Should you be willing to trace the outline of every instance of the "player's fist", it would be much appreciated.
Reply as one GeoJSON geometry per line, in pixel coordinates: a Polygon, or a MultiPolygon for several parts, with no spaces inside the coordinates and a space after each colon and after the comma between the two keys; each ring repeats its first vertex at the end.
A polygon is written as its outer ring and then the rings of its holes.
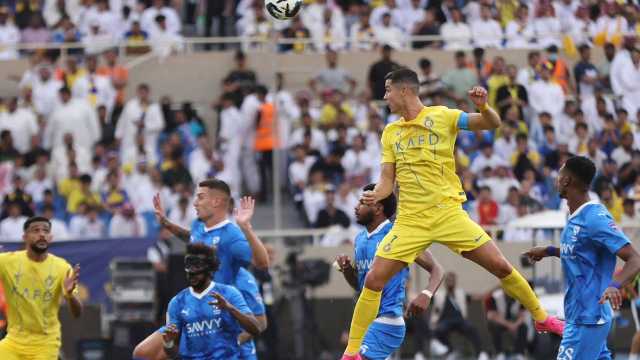
{"type": "Polygon", "coordinates": [[[214,305],[221,309],[228,310],[231,306],[226,300],[223,296],[218,293],[214,292],[213,292],[209,295],[215,300],[209,302],[209,305],[214,305]]]}
{"type": "MultiPolygon", "coordinates": [[[[167,344],[173,344],[178,340],[179,336],[179,332],[175,324],[168,324],[165,328],[163,334],[162,333],[164,343],[167,344]]],[[[173,346],[168,346],[171,347],[173,346]]]]}
{"type": "Polygon", "coordinates": [[[541,260],[545,257],[548,256],[547,253],[547,248],[542,246],[538,246],[530,249],[523,254],[524,255],[528,258],[531,263],[534,263],[541,260]]]}
{"type": "Polygon", "coordinates": [[[487,90],[480,86],[477,86],[472,88],[472,89],[468,91],[468,95],[471,101],[479,108],[486,104],[488,99],[488,94],[487,90]]]}
{"type": "Polygon", "coordinates": [[[603,304],[608,300],[614,310],[619,310],[622,303],[622,296],[619,289],[618,289],[614,287],[608,287],[605,291],[601,298],[599,302],[601,304],[603,304]]]}
{"type": "Polygon", "coordinates": [[[353,268],[350,257],[349,256],[344,254],[341,254],[336,257],[336,262],[339,271],[343,272],[353,268]]]}
{"type": "Polygon", "coordinates": [[[361,196],[361,198],[362,202],[366,205],[371,206],[375,205],[377,201],[374,191],[364,191],[361,196]]]}
{"type": "Polygon", "coordinates": [[[420,293],[410,302],[405,312],[405,318],[408,318],[416,316],[426,311],[430,304],[431,298],[424,293],[420,293]]]}

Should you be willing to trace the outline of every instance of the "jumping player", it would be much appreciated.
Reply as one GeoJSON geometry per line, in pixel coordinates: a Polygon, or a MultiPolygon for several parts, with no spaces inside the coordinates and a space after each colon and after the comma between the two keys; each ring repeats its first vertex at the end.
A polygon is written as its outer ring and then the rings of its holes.
{"type": "Polygon", "coordinates": [[[561,198],[567,199],[570,215],[561,237],[561,247],[535,247],[525,253],[531,261],[540,261],[543,257],[553,256],[561,258],[565,285],[564,309],[566,325],[557,360],[583,359],[612,359],[606,344],[612,318],[612,309],[619,309],[622,299],[620,288],[634,279],[640,271],[640,256],[628,239],[616,225],[614,220],[605,206],[589,200],[588,191],[596,171],[595,165],[587,157],[573,157],[568,159],[560,170],[557,182],[558,191],[561,198]],[[621,271],[614,277],[616,256],[625,262],[621,271]]]}
{"type": "MultiPolygon", "coordinates": [[[[405,267],[388,282],[383,289],[380,310],[367,332],[360,350],[360,357],[371,360],[385,360],[401,346],[405,333],[405,325],[403,317],[403,306],[405,298],[405,289],[406,281],[409,275],[409,268],[405,267]]],[[[396,211],[396,199],[394,193],[372,206],[366,204],[361,201],[354,210],[358,223],[366,228],[355,237],[355,268],[348,256],[344,255],[338,256],[336,260],[347,282],[357,291],[361,291],[366,275],[373,260],[379,243],[390,230],[392,225],[389,219],[396,211]]],[[[435,260],[427,249],[415,261],[431,274],[428,287],[424,290],[411,302],[406,311],[406,317],[417,315],[428,307],[430,301],[443,279],[443,269],[435,260]]],[[[370,191],[374,189],[375,183],[364,186],[363,191],[370,191]]]]}
{"type": "Polygon", "coordinates": [[[409,69],[400,69],[387,74],[385,86],[386,92],[384,97],[391,111],[400,115],[400,119],[387,125],[382,135],[382,163],[380,179],[373,190],[365,192],[362,197],[365,204],[372,206],[391,194],[397,184],[400,188],[397,219],[377,249],[376,256],[366,277],[363,289],[354,310],[347,347],[343,359],[357,359],[364,335],[379,311],[383,288],[391,278],[410,264],[434,242],[438,242],[483,267],[499,279],[506,293],[517,300],[532,313],[537,331],[546,331],[562,334],[563,323],[554,317],[548,316],[528,283],[516,269],[507,261],[499,249],[482,228],[471,220],[461,205],[467,198],[455,170],[454,147],[458,130],[490,130],[499,127],[501,123],[500,116],[487,105],[487,91],[479,86],[469,90],[469,97],[481,113],[468,113],[440,106],[425,107],[419,97],[419,84],[417,74],[409,69]]]}

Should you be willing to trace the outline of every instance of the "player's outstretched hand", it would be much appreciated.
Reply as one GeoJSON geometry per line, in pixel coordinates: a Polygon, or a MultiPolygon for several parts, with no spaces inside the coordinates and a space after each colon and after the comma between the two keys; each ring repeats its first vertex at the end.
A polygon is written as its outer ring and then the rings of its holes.
{"type": "Polygon", "coordinates": [[[163,336],[163,340],[165,344],[173,344],[178,340],[179,336],[179,332],[175,324],[168,324],[165,328],[165,329],[162,335],[163,336]]]}
{"type": "Polygon", "coordinates": [[[157,194],[153,197],[153,200],[154,212],[157,220],[161,225],[166,217],[166,216],[161,200],[160,195],[159,193],[155,193],[157,194]]]}
{"type": "Polygon", "coordinates": [[[68,272],[67,276],[64,281],[64,291],[66,295],[71,295],[76,288],[77,286],[80,273],[80,266],[81,265],[77,264],[68,272]]]}
{"type": "Polygon", "coordinates": [[[236,219],[236,222],[240,225],[249,224],[254,214],[255,208],[255,199],[249,196],[245,196],[240,199],[240,206],[234,210],[234,214],[236,219]]]}
{"type": "Polygon", "coordinates": [[[615,310],[619,310],[621,306],[622,302],[622,296],[619,289],[618,289],[614,287],[608,287],[605,291],[601,298],[599,302],[600,304],[604,304],[607,300],[609,300],[613,309],[615,310]]]}
{"type": "Polygon", "coordinates": [[[426,311],[430,304],[431,300],[426,294],[420,293],[410,302],[405,312],[404,317],[407,318],[413,317],[419,315],[425,311],[426,311]]]}
{"type": "Polygon", "coordinates": [[[534,263],[541,260],[545,257],[547,256],[547,248],[543,246],[537,246],[539,247],[534,247],[524,253],[524,255],[528,257],[529,261],[532,263],[534,263]]]}
{"type": "Polygon", "coordinates": [[[361,196],[361,199],[364,204],[370,206],[375,205],[376,201],[377,202],[374,191],[364,191],[361,196]]]}
{"type": "Polygon", "coordinates": [[[482,106],[487,103],[488,99],[488,94],[487,90],[480,86],[476,86],[467,92],[470,99],[478,108],[482,106]]]}
{"type": "Polygon", "coordinates": [[[336,258],[335,262],[337,263],[338,267],[341,272],[347,271],[353,267],[349,256],[344,254],[339,254],[336,258]]]}
{"type": "Polygon", "coordinates": [[[209,302],[209,305],[214,305],[221,309],[225,310],[229,309],[231,305],[229,304],[223,296],[218,293],[214,292],[213,292],[209,294],[215,300],[209,302]]]}

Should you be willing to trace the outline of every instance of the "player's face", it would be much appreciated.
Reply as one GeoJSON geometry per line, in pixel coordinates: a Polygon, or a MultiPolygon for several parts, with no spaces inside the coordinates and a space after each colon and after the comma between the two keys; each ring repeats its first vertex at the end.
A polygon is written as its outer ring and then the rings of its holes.
{"type": "Polygon", "coordinates": [[[210,277],[210,268],[207,264],[207,258],[202,255],[187,255],[185,258],[185,271],[189,285],[190,286],[197,289],[202,287],[205,283],[210,277]]]}
{"type": "Polygon", "coordinates": [[[396,112],[400,109],[402,102],[402,90],[396,85],[392,84],[391,80],[385,80],[385,92],[384,99],[387,103],[392,113],[396,112]]]}
{"type": "Polygon", "coordinates": [[[558,176],[556,181],[556,185],[560,198],[566,199],[566,196],[567,188],[570,182],[570,178],[568,173],[563,165],[559,171],[558,176]]]}
{"type": "Polygon", "coordinates": [[[354,210],[356,218],[357,223],[361,225],[366,226],[372,222],[374,217],[375,209],[374,207],[369,206],[364,203],[361,198],[358,204],[354,210]]]}
{"type": "Polygon", "coordinates": [[[23,235],[23,240],[25,241],[25,245],[36,253],[41,254],[47,251],[49,245],[52,240],[52,236],[50,227],[48,223],[44,222],[36,222],[29,225],[29,226],[23,235]]]}
{"type": "Polygon", "coordinates": [[[216,208],[217,199],[215,196],[214,191],[206,187],[197,187],[196,195],[194,203],[194,207],[198,218],[204,221],[208,219],[213,216],[216,208]]]}

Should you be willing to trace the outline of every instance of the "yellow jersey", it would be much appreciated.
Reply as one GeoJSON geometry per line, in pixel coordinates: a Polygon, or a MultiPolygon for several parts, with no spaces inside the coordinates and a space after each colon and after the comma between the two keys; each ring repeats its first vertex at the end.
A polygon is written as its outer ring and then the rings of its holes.
{"type": "Polygon", "coordinates": [[[61,346],[61,328],[58,316],[60,304],[64,294],[64,280],[72,268],[66,260],[51,254],[42,262],[35,262],[28,258],[26,251],[14,251],[0,254],[0,280],[4,286],[6,302],[8,307],[7,314],[8,327],[7,338],[16,343],[25,346],[61,346]]]}
{"type": "Polygon", "coordinates": [[[382,149],[382,163],[394,163],[396,171],[396,181],[399,188],[398,219],[420,217],[423,212],[435,206],[452,202],[461,203],[466,201],[466,196],[456,172],[454,149],[458,130],[458,121],[463,111],[440,106],[423,107],[417,118],[406,121],[402,118],[386,126],[381,137],[382,149]]]}

